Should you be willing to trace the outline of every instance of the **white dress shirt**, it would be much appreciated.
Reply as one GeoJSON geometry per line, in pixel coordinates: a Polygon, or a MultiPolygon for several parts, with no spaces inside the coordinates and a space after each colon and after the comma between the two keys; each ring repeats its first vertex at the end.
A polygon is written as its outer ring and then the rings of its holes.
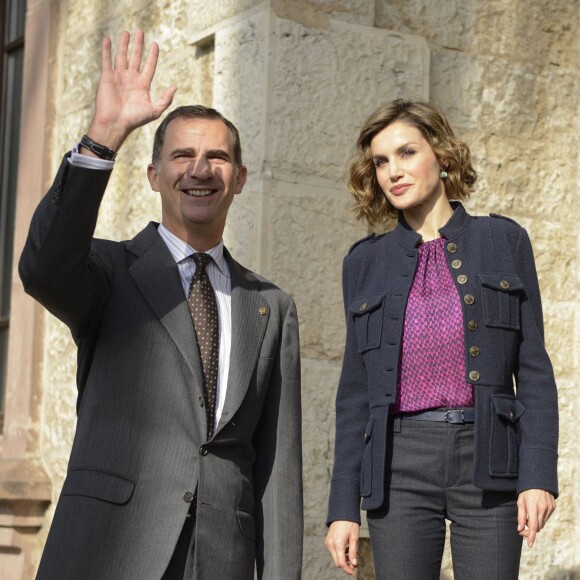
{"type": "MultiPolygon", "coordinates": [[[[231,326],[231,281],[229,269],[223,252],[224,248],[222,240],[218,245],[205,252],[214,259],[208,266],[208,275],[216,296],[218,312],[219,336],[219,355],[215,418],[215,427],[217,427],[223,410],[226,394],[229,371],[232,333],[231,326]]],[[[186,300],[188,299],[189,288],[196,269],[195,262],[190,257],[196,250],[168,230],[164,225],[160,224],[158,228],[158,232],[176,262],[180,276],[186,300]]],[[[92,169],[111,170],[114,165],[114,161],[103,160],[78,153],[78,145],[73,148],[69,161],[72,165],[92,169]]]]}

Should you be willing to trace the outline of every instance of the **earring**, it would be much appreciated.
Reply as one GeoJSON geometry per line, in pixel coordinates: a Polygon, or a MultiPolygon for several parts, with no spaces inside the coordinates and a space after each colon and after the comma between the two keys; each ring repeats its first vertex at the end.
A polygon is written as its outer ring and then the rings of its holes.
{"type": "Polygon", "coordinates": [[[440,178],[444,179],[448,177],[448,173],[444,170],[441,170],[440,173],[440,178]]]}

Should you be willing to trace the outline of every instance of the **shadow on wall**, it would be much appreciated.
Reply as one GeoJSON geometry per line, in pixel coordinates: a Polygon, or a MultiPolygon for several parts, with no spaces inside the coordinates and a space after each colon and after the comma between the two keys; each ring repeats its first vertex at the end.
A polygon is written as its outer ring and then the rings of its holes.
{"type": "Polygon", "coordinates": [[[558,570],[552,573],[546,577],[546,580],[580,580],[580,567],[576,567],[566,570],[558,570]]]}

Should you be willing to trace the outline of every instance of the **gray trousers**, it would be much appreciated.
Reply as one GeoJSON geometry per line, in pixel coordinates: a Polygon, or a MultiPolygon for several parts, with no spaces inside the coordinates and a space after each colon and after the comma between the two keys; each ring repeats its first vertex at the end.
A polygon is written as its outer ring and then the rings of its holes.
{"type": "Polygon", "coordinates": [[[391,460],[387,467],[385,503],[381,508],[366,513],[373,552],[377,579],[402,580],[439,580],[445,540],[446,526],[445,519],[450,520],[452,560],[455,580],[516,580],[518,576],[522,539],[517,532],[517,497],[515,492],[493,492],[480,490],[471,483],[474,442],[474,424],[462,425],[395,418],[388,434],[388,455],[391,460]]]}

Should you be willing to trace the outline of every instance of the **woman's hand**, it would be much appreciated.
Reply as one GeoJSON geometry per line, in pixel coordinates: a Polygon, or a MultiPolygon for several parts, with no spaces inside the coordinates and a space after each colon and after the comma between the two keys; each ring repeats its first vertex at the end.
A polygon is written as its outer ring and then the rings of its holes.
{"type": "Polygon", "coordinates": [[[359,524],[349,521],[334,521],[330,526],[325,542],[326,546],[330,553],[337,568],[342,568],[345,573],[352,576],[356,576],[356,569],[358,566],[358,550],[359,524]]]}
{"type": "Polygon", "coordinates": [[[517,501],[518,509],[518,523],[517,530],[520,535],[527,538],[527,545],[531,548],[534,543],[536,535],[545,525],[549,518],[556,509],[556,504],[554,496],[550,493],[544,490],[536,489],[529,489],[520,493],[517,501]]]}

